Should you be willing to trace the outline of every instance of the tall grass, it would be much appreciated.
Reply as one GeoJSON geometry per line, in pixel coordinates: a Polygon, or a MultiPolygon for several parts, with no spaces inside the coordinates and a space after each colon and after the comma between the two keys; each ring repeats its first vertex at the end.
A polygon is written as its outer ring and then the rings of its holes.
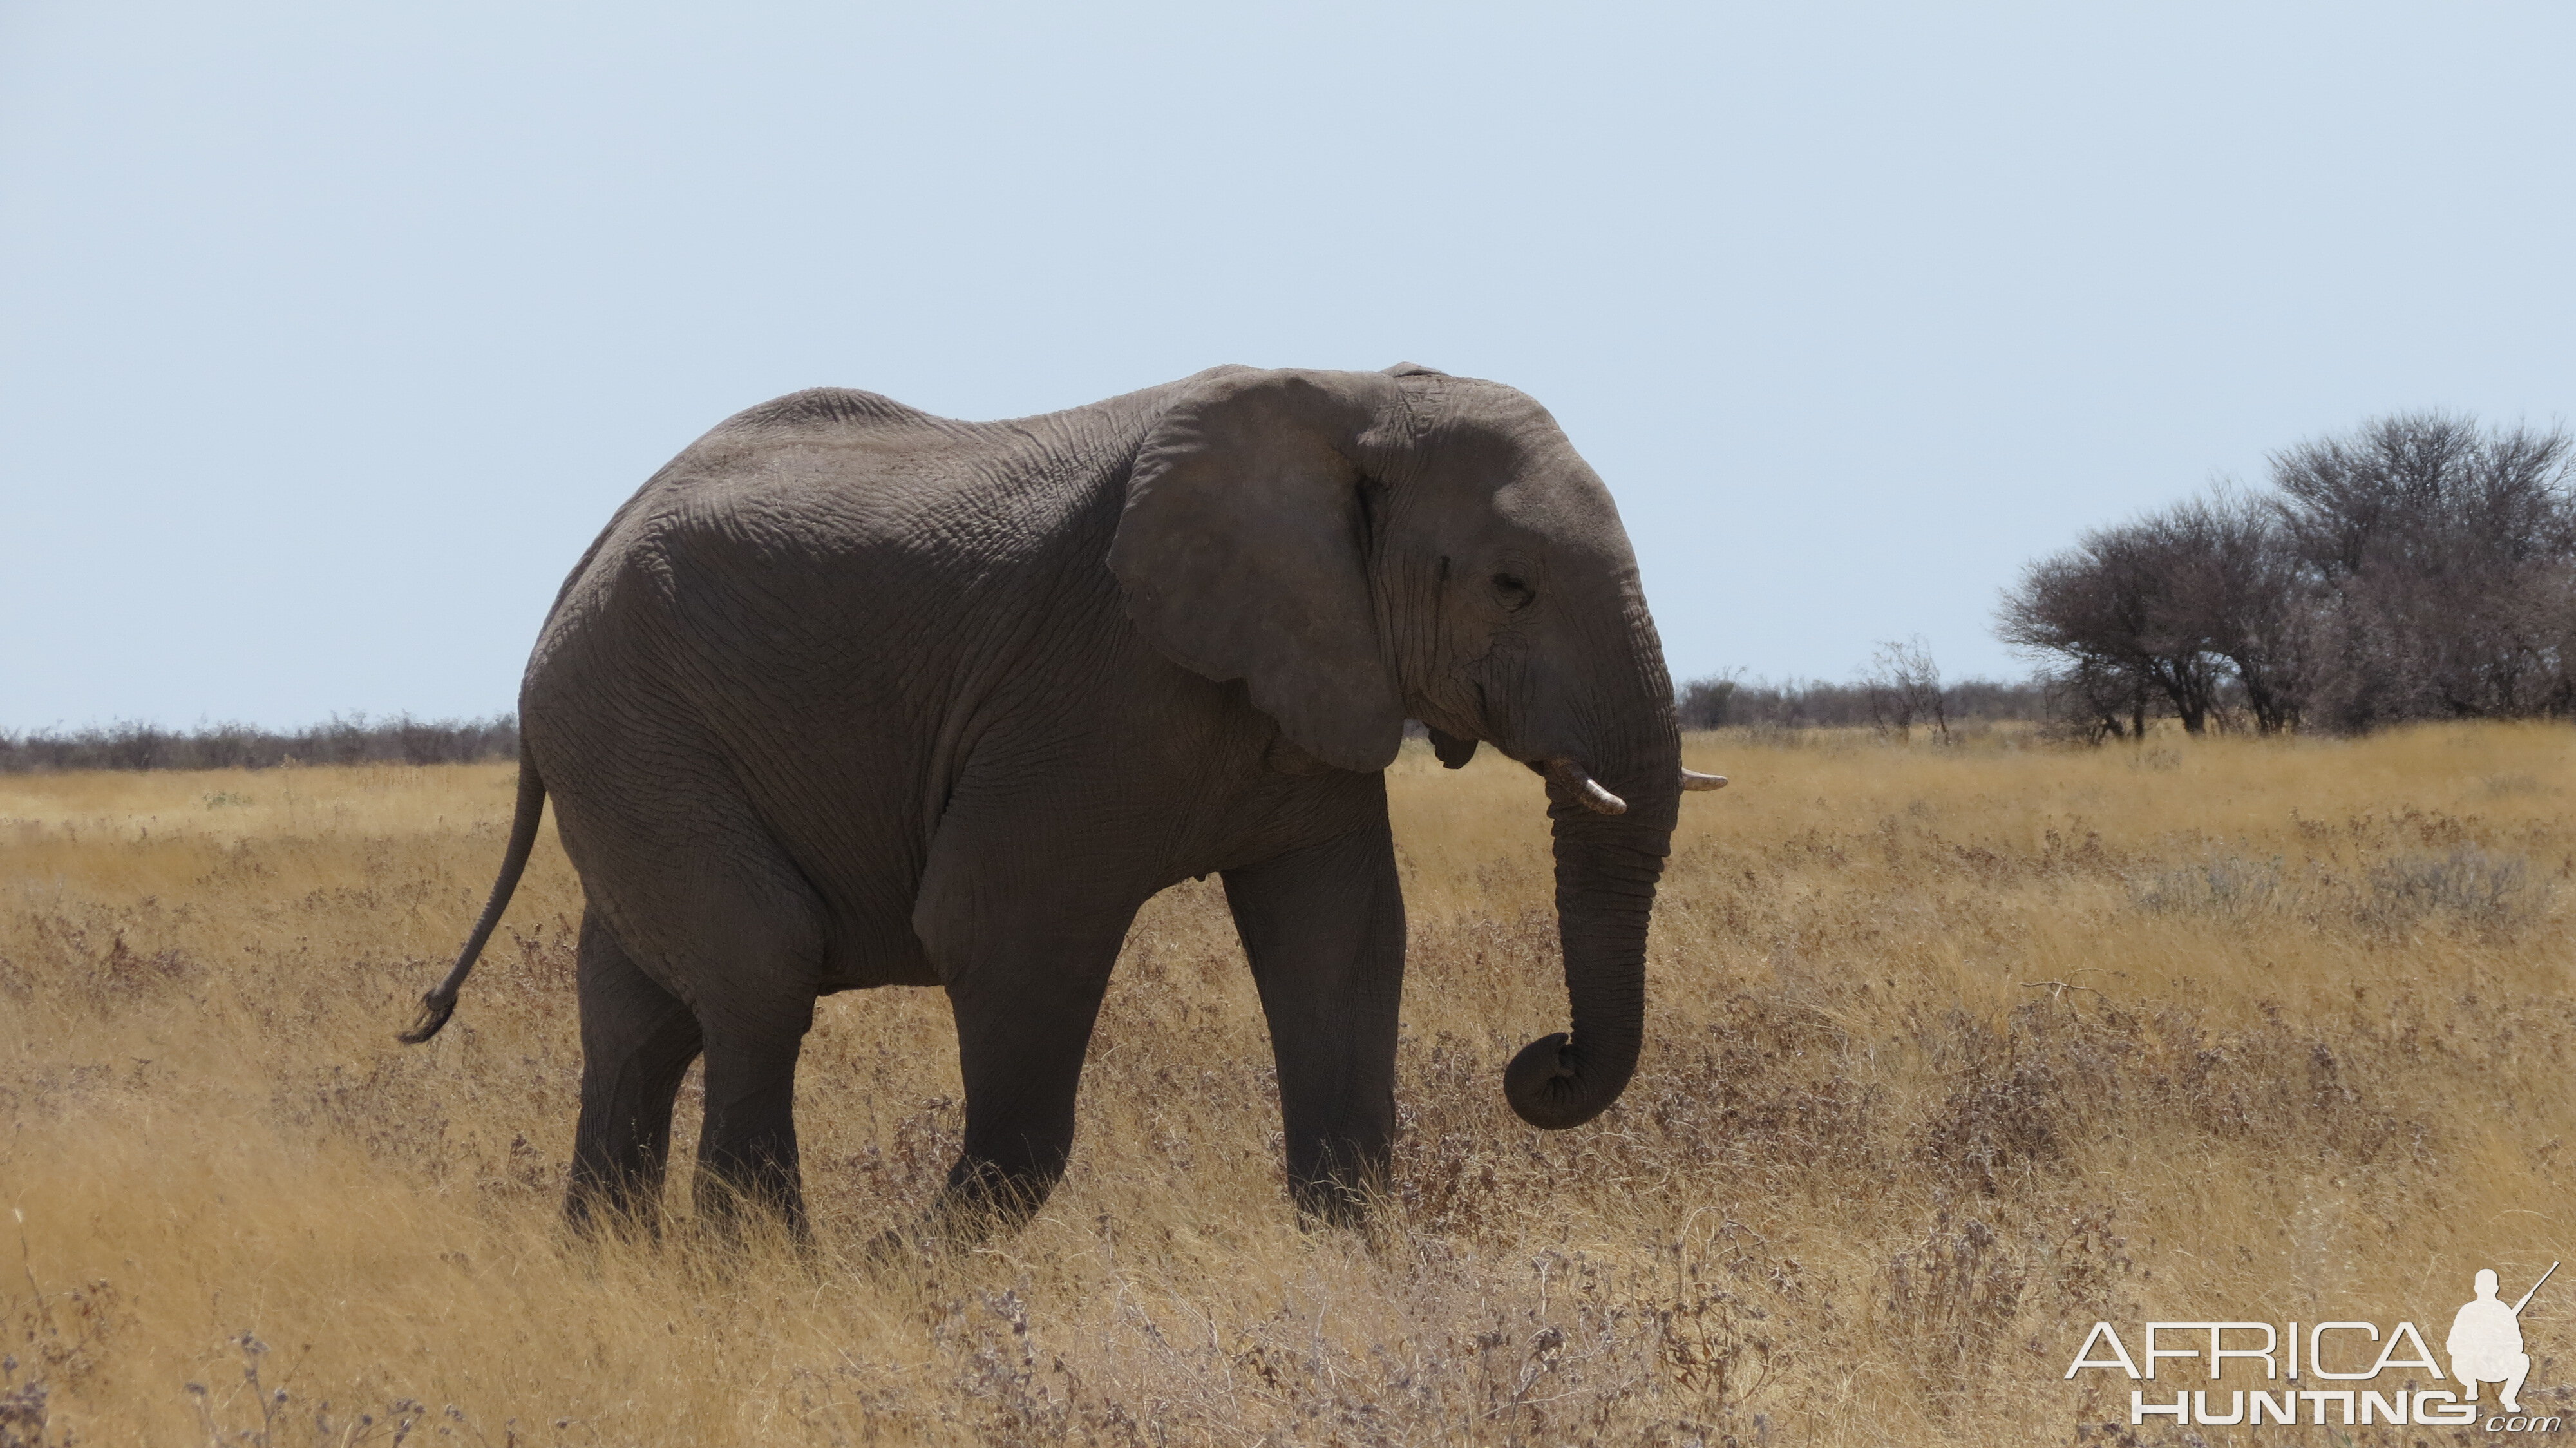
{"type": "MultiPolygon", "coordinates": [[[[512,771],[477,765],[0,777],[0,1206],[0,1353],[0,1442],[502,1443],[1987,1443],[2130,1439],[2125,1378],[2061,1375],[2095,1319],[2416,1320],[2435,1339],[2481,1265],[2523,1284],[2576,1247],[2568,1212],[2576,757],[2563,727],[2429,727],[2357,741],[2156,740],[2143,749],[1903,748],[1856,734],[1694,735],[1689,762],[1734,776],[1724,794],[1690,797],[1657,914],[1648,1050],[1624,1103],[1592,1126],[1548,1136],[1519,1124],[1498,1092],[1509,1053],[1562,1022],[1538,782],[1502,763],[1450,774],[1408,751],[1391,779],[1413,928],[1395,1183],[1371,1232],[1299,1232],[1281,1190],[1275,1091],[1255,1002],[1214,881],[1167,891],[1138,922],[1093,1044],[1071,1174],[1035,1225],[957,1255],[872,1267],[862,1245],[927,1202],[957,1145],[962,1109],[944,1002],[931,991],[854,992],[824,1002],[799,1083],[817,1249],[702,1247],[682,1224],[665,1243],[569,1244],[554,1224],[579,1078],[571,977],[579,887],[549,837],[454,1025],[427,1048],[392,1043],[474,914],[502,847],[512,771]]],[[[2567,1403],[2576,1292],[2551,1290],[2524,1315],[2535,1363],[2525,1403],[2567,1403]]]]}

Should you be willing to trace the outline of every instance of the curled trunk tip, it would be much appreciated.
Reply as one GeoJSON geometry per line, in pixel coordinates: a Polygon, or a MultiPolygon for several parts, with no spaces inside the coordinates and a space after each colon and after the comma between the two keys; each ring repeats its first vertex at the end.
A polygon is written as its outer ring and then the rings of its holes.
{"type": "Polygon", "coordinates": [[[1617,1100],[1634,1068],[1633,1052],[1614,1080],[1595,1062],[1587,1072],[1586,1052],[1566,1033],[1558,1032],[1542,1038],[1523,1048],[1506,1068],[1503,1085],[1508,1103],[1525,1122],[1545,1130],[1563,1130],[1589,1122],[1617,1100]]]}

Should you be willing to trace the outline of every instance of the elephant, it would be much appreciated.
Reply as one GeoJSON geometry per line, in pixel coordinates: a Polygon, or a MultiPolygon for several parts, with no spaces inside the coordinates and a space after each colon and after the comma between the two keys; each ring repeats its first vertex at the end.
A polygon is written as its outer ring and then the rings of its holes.
{"type": "Polygon", "coordinates": [[[1015,1224],[1036,1210],[1067,1169],[1078,1075],[1112,967],[1139,906],[1178,881],[1220,875],[1273,1042],[1291,1196],[1301,1223],[1358,1223],[1389,1168],[1406,929],[1383,778],[1412,719],[1454,769],[1483,742],[1545,776],[1570,1027],[1528,1045],[1502,1075],[1510,1107],[1538,1128],[1576,1127],[1619,1097],[1640,1054],[1649,916],[1682,791],[1724,782],[1682,769],[1674,696],[1628,540],[1607,490],[1542,406],[1513,388],[1403,364],[1378,373],[1227,366],[1085,407],[1006,422],[951,421],[861,390],[807,389],[737,414],[688,447],[619,508],[560,588],[524,672],[516,811],[498,881],[451,974],[425,997],[409,1043],[438,1032],[527,863],[547,798],[586,895],[576,962],[582,1080],[566,1216],[576,1226],[657,1224],[675,1097],[688,1065],[703,1054],[705,1101],[695,1192],[702,1213],[737,1223],[756,1206],[807,1235],[792,1098],[800,1046],[823,994],[888,985],[939,986],[953,1006],[965,1100],[964,1147],[930,1211],[939,1220],[1015,1224]]]}

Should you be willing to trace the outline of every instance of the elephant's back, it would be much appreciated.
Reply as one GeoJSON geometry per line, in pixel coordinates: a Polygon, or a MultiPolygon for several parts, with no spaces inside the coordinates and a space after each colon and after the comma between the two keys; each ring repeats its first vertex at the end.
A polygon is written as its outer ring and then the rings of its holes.
{"type": "MultiPolygon", "coordinates": [[[[989,424],[944,419],[866,391],[817,387],[761,404],[721,423],[666,466],[620,509],[565,585],[530,668],[532,675],[600,650],[571,647],[583,639],[625,656],[618,668],[685,675],[692,689],[767,696],[782,707],[835,707],[923,673],[963,674],[1049,617],[1106,608],[1114,590],[1104,561],[1135,446],[1136,420],[1103,407],[989,424]]],[[[865,712],[880,717],[902,709],[882,693],[865,712]]]]}
{"type": "Polygon", "coordinates": [[[872,391],[826,386],[800,390],[740,411],[718,426],[724,430],[757,430],[815,425],[911,425],[939,421],[930,414],[872,391]]]}

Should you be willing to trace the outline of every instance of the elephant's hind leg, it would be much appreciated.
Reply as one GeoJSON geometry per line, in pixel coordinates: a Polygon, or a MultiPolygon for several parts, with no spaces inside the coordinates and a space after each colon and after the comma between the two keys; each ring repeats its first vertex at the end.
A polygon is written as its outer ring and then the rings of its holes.
{"type": "Polygon", "coordinates": [[[706,1113],[699,1149],[694,1201],[700,1217],[720,1226],[732,1226],[747,1208],[776,1215],[801,1239],[808,1231],[793,1110],[795,1073],[803,1037],[811,1025],[813,998],[809,995],[766,1002],[772,1008],[762,1012],[734,1011],[707,1026],[706,1113]]]}
{"type": "MultiPolygon", "coordinates": [[[[792,1110],[794,1069],[812,1016],[827,950],[824,909],[814,889],[731,778],[734,765],[670,721],[672,734],[621,738],[613,749],[565,752],[549,770],[561,834],[603,928],[623,947],[618,968],[599,990],[609,1031],[589,1062],[607,1099],[624,1089],[616,1075],[622,1056],[640,1054],[664,1075],[701,1050],[705,1061],[705,1114],[698,1147],[697,1206],[721,1231],[745,1206],[772,1210],[801,1232],[803,1211],[792,1110]]],[[[672,1087],[655,1074],[648,1126],[650,1170],[658,1180],[672,1087]]],[[[618,1139],[609,1101],[602,1112],[603,1160],[623,1165],[640,1154],[618,1139]]],[[[593,991],[585,981],[585,1020],[593,991]]]]}
{"type": "Polygon", "coordinates": [[[688,1067],[701,1048],[700,1024],[684,1004],[639,969],[594,909],[585,913],[579,945],[578,986],[584,1065],[580,1113],[565,1215],[576,1228],[586,1229],[604,1219],[621,1219],[657,1233],[675,1096],[688,1067]]]}

